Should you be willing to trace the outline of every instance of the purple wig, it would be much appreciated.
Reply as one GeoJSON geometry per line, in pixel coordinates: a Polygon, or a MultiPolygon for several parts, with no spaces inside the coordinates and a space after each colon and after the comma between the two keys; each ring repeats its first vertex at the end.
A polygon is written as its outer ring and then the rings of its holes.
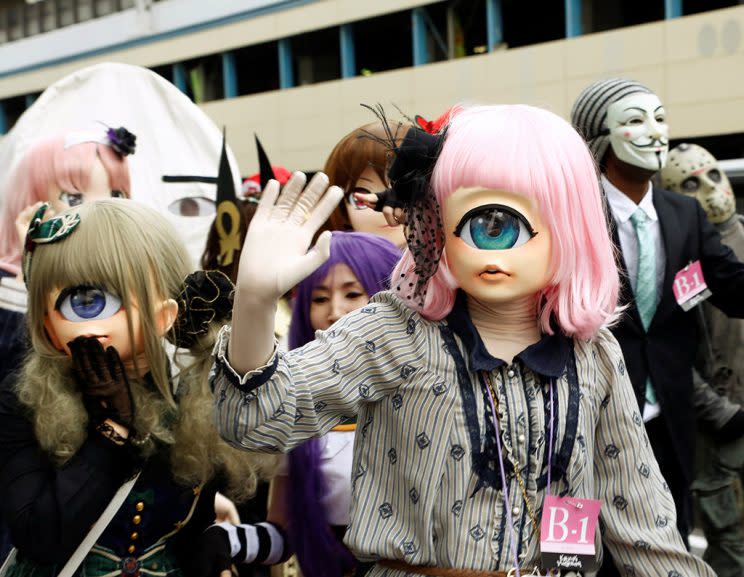
{"type": "MultiPolygon", "coordinates": [[[[304,577],[341,577],[356,569],[356,561],[349,551],[332,531],[327,519],[322,500],[326,493],[326,487],[320,471],[321,449],[319,439],[311,439],[289,453],[289,490],[287,495],[290,539],[304,577]]],[[[333,231],[331,240],[330,257],[326,263],[299,284],[296,291],[289,332],[289,346],[292,350],[313,340],[315,332],[310,323],[310,309],[312,290],[323,281],[336,264],[347,264],[370,297],[378,292],[389,288],[390,275],[400,256],[400,250],[389,241],[373,235],[364,233],[333,231]]]]}
{"type": "Polygon", "coordinates": [[[389,289],[391,272],[401,256],[400,250],[392,243],[378,236],[366,233],[333,231],[331,242],[329,259],[311,275],[297,285],[288,336],[288,344],[290,349],[298,348],[315,339],[315,331],[310,324],[310,308],[313,289],[325,279],[333,267],[338,264],[346,264],[352,271],[370,297],[378,292],[389,289]]]}

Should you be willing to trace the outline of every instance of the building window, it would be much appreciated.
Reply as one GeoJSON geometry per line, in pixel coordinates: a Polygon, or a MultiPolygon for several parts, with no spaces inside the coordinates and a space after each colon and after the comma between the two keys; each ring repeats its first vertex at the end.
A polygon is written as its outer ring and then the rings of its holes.
{"type": "Polygon", "coordinates": [[[742,2],[738,0],[684,0],[682,4],[683,14],[688,15],[713,10],[731,7],[740,5],[742,2]]]}
{"type": "Polygon", "coordinates": [[[33,5],[24,6],[25,36],[30,36],[38,34],[42,31],[41,24],[40,5],[37,4],[33,5]]]}
{"type": "Polygon", "coordinates": [[[450,28],[451,20],[451,14],[449,14],[447,2],[440,2],[440,3],[429,5],[422,8],[426,38],[426,62],[429,63],[446,60],[454,56],[453,49],[453,40],[450,28]]]}
{"type": "Polygon", "coordinates": [[[118,0],[94,0],[94,13],[96,17],[101,17],[118,11],[118,0]]]}
{"type": "Polygon", "coordinates": [[[75,5],[76,3],[75,10],[76,22],[80,22],[84,21],[89,20],[95,17],[94,8],[94,0],[76,0],[75,5]]]}
{"type": "MultiPolygon", "coordinates": [[[[136,0],[0,0],[0,43],[15,40],[64,27],[135,7],[136,0]]],[[[149,0],[153,2],[160,0],[149,0]]]]}
{"type": "Polygon", "coordinates": [[[233,51],[238,82],[238,95],[246,95],[275,90],[279,89],[278,45],[276,41],[241,48],[233,51]]]}
{"type": "MultiPolygon", "coordinates": [[[[663,20],[665,17],[663,0],[650,0],[646,2],[608,2],[604,0],[581,0],[582,20],[583,33],[589,33],[642,24],[655,21],[663,20]]],[[[686,9],[688,0],[683,3],[686,9]]],[[[703,0],[706,4],[708,0],[703,0]]]]}
{"type": "Polygon", "coordinates": [[[213,54],[187,61],[183,63],[186,72],[187,88],[187,95],[197,104],[208,101],[224,99],[224,91],[222,61],[221,54],[213,54]]]}
{"type": "Polygon", "coordinates": [[[173,65],[163,65],[161,66],[151,67],[150,70],[161,76],[169,82],[173,83],[173,65]]]}
{"type": "Polygon", "coordinates": [[[6,132],[10,130],[14,125],[26,109],[26,96],[24,95],[14,97],[5,99],[2,102],[4,115],[5,115],[6,132]]]}
{"type": "Polygon", "coordinates": [[[341,75],[340,63],[339,27],[333,27],[302,34],[291,38],[292,57],[295,85],[299,86],[338,79],[341,75]]]}
{"type": "Polygon", "coordinates": [[[485,0],[474,1],[470,0],[452,0],[449,4],[449,33],[451,38],[450,43],[452,47],[452,56],[456,58],[476,54],[486,53],[488,49],[486,5],[485,0]]]}
{"type": "Polygon", "coordinates": [[[486,0],[477,1],[469,0],[450,0],[430,5],[423,8],[426,36],[427,62],[433,62],[487,52],[487,47],[486,0]]]}
{"type": "Polygon", "coordinates": [[[538,9],[533,2],[524,2],[520,0],[503,0],[502,5],[503,31],[503,40],[509,48],[524,46],[561,39],[565,38],[565,16],[564,3],[560,1],[545,2],[540,4],[538,9]],[[539,10],[539,15],[534,12],[539,10]]]}
{"type": "Polygon", "coordinates": [[[56,3],[53,1],[47,0],[39,3],[40,16],[42,31],[45,32],[53,30],[57,28],[57,16],[56,3]]]}
{"type": "Polygon", "coordinates": [[[6,12],[6,25],[8,42],[9,41],[17,40],[22,38],[24,34],[24,22],[23,5],[16,5],[18,6],[9,7],[6,12]]]}
{"type": "Polygon", "coordinates": [[[76,12],[74,2],[74,0],[57,0],[58,20],[58,25],[62,27],[74,24],[76,20],[76,12]]]}
{"type": "Polygon", "coordinates": [[[412,34],[411,15],[410,11],[403,11],[353,23],[353,30],[357,75],[370,75],[377,72],[413,66],[412,34]]]}

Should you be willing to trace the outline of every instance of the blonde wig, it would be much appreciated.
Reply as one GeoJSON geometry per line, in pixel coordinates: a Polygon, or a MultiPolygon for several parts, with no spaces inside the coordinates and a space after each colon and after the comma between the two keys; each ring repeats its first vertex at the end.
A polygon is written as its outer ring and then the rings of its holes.
{"type": "Polygon", "coordinates": [[[137,305],[150,379],[130,379],[135,411],[134,427],[139,438],[151,437],[141,449],[147,456],[159,445],[169,445],[174,478],[184,484],[202,484],[221,472],[228,480],[227,494],[237,501],[244,500],[254,493],[257,480],[273,473],[275,458],[236,450],[220,439],[212,423],[213,399],[207,381],[217,326],[213,328],[188,351],[178,350],[169,362],[163,338],[158,330],[157,308],[164,300],[177,298],[184,278],[190,271],[188,254],[172,226],[157,212],[133,201],[112,199],[84,204],[69,210],[80,214],[80,224],[69,236],[58,242],[37,245],[32,255],[28,288],[28,322],[32,345],[18,387],[19,400],[31,410],[36,435],[41,447],[61,466],[79,450],[88,433],[88,417],[71,370],[71,360],[64,352],[55,348],[46,333],[44,322],[51,292],[79,285],[99,286],[120,297],[127,314],[131,347],[135,350],[131,310],[137,305]]]}

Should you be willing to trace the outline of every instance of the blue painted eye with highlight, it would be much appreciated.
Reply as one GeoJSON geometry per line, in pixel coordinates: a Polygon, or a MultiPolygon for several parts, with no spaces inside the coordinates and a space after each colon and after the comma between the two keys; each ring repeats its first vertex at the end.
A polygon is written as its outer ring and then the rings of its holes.
{"type": "Polygon", "coordinates": [[[454,234],[459,237],[468,245],[481,250],[505,250],[518,247],[523,245],[537,234],[523,215],[511,207],[498,204],[489,204],[472,209],[463,216],[456,228],[454,234]]]}
{"type": "Polygon", "coordinates": [[[82,322],[107,319],[117,313],[122,307],[121,299],[117,296],[100,288],[86,285],[81,285],[64,289],[56,300],[55,307],[67,321],[82,322]]]}

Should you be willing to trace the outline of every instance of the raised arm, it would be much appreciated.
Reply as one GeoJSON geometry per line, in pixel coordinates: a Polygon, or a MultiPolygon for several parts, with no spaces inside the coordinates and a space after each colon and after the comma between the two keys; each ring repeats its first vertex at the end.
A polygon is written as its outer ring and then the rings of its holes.
{"type": "Polygon", "coordinates": [[[366,306],[345,316],[327,330],[318,332],[315,340],[288,353],[276,351],[262,367],[243,375],[236,372],[224,355],[231,330],[225,326],[219,337],[215,352],[215,366],[210,383],[216,399],[216,425],[223,438],[235,446],[256,451],[275,452],[289,450],[306,439],[327,432],[343,418],[359,415],[363,408],[394,394],[399,387],[411,386],[410,381],[430,383],[435,376],[427,374],[424,360],[439,353],[424,326],[425,322],[414,312],[389,293],[378,293],[366,306]]]}
{"type": "Polygon", "coordinates": [[[305,188],[305,174],[295,173],[280,193],[278,182],[272,180],[267,186],[247,232],[241,256],[233,309],[233,327],[229,343],[228,354],[231,365],[236,372],[244,374],[265,364],[274,351],[274,316],[278,299],[327,260],[330,248],[330,232],[323,233],[313,248],[308,251],[313,237],[344,195],[339,187],[328,187],[328,179],[324,173],[317,173],[305,188]]]}

